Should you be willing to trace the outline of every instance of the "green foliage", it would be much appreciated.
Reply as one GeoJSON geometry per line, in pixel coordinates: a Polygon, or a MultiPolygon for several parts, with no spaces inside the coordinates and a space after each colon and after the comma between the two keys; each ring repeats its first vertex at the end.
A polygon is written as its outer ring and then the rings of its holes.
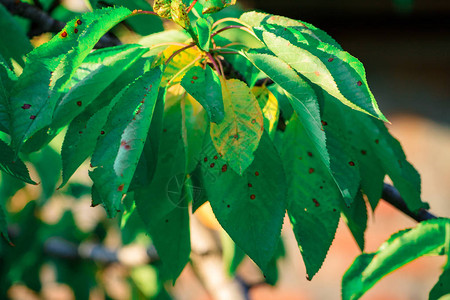
{"type": "MultiPolygon", "coordinates": [[[[21,187],[18,180],[33,184],[24,161],[31,164],[41,179],[43,193],[39,202],[28,205],[23,211],[34,234],[48,227],[33,216],[36,205],[43,205],[53,194],[62,168],[61,192],[71,188],[70,177],[91,157],[92,207],[101,204],[109,217],[120,216],[124,244],[135,242],[141,232],[147,232],[161,259],[158,270],[144,267],[131,272],[130,280],[137,291],[148,296],[158,293],[165,296],[162,281],[176,279],[190,259],[190,217],[202,204],[209,202],[216,218],[228,235],[225,250],[228,272],[233,273],[246,254],[262,269],[268,283],[274,284],[278,277],[276,265],[283,252],[280,234],[286,212],[291,224],[310,279],[319,271],[325,259],[342,215],[360,247],[364,250],[364,234],[367,224],[366,198],[374,210],[381,195],[385,174],[390,177],[413,212],[428,207],[420,200],[420,176],[407,160],[399,143],[390,135],[383,122],[387,121],[379,109],[368,86],[363,65],[325,32],[307,23],[273,15],[251,12],[235,18],[214,21],[210,14],[235,3],[235,1],[200,1],[191,7],[192,1],[170,0],[154,1],[153,12],[145,1],[120,1],[119,6],[96,10],[83,14],[68,22],[65,28],[46,43],[32,50],[19,25],[0,6],[0,29],[10,26],[18,34],[13,43],[2,41],[0,49],[0,142],[2,183],[17,180],[9,187],[3,187],[0,208],[0,233],[8,239],[5,203],[21,187]],[[102,36],[125,19],[138,34],[145,35],[139,43],[92,50],[102,36]],[[155,33],[156,15],[175,22],[184,29],[155,33]],[[47,144],[62,132],[66,132],[60,154],[47,144]],[[152,289],[144,287],[145,278],[157,278],[158,284],[152,289]],[[21,74],[10,64],[13,60],[24,67],[21,74]],[[51,168],[47,168],[48,161],[59,161],[51,168]]],[[[362,254],[345,275],[343,282],[343,299],[356,299],[383,276],[420,255],[444,253],[448,220],[438,220],[420,224],[417,228],[394,235],[376,254],[362,254]]],[[[444,283],[448,278],[448,265],[429,297],[436,298],[446,292],[444,283]]],[[[32,265],[13,267],[15,280],[25,280],[32,265]]],[[[64,230],[75,224],[68,213],[61,221],[64,230]]],[[[71,283],[67,265],[60,270],[62,280],[71,283]]],[[[37,251],[30,264],[45,257],[41,250],[37,251]]],[[[74,233],[73,240],[78,242],[87,237],[80,233],[74,233]]],[[[88,286],[92,285],[94,275],[80,280],[88,286]]],[[[4,257],[17,259],[16,254],[8,250],[4,257]]],[[[40,239],[30,247],[37,250],[44,240],[40,239]]],[[[38,291],[39,283],[30,281],[29,286],[38,291]]],[[[93,266],[82,265],[79,271],[89,270],[93,266]]],[[[90,0],[93,8],[102,3],[90,0]]],[[[54,228],[41,234],[49,235],[54,228]]]]}
{"type": "MultiPolygon", "coordinates": [[[[415,259],[425,255],[449,255],[449,249],[450,219],[437,219],[435,220],[425,221],[419,224],[415,228],[404,230],[393,235],[374,253],[365,253],[356,258],[352,265],[344,275],[342,283],[342,296],[344,300],[349,299],[358,299],[379,280],[389,273],[415,259]]],[[[444,293],[444,286],[439,282],[432,292],[436,296],[444,293]]],[[[449,275],[444,272],[440,279],[444,280],[449,275]]]]}

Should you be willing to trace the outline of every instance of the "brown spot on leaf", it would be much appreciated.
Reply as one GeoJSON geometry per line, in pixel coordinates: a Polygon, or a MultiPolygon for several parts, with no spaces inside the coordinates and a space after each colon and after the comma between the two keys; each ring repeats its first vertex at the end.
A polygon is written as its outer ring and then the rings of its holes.
{"type": "Polygon", "coordinates": [[[259,176],[259,172],[257,170],[255,173],[255,176],[259,176]]]}
{"type": "Polygon", "coordinates": [[[331,57],[330,57],[328,60],[328,62],[331,62],[335,59],[331,57]]]}
{"type": "Polygon", "coordinates": [[[317,208],[318,206],[319,208],[320,204],[314,197],[312,200],[317,208]]]}
{"type": "Polygon", "coordinates": [[[227,170],[227,165],[226,164],[222,166],[222,172],[226,172],[227,170]]]}
{"type": "Polygon", "coordinates": [[[81,25],[82,23],[82,21],[78,19],[76,22],[77,25],[81,25]]]}
{"type": "Polygon", "coordinates": [[[118,188],[118,191],[123,191],[124,185],[125,184],[121,184],[118,188]]]}
{"type": "Polygon", "coordinates": [[[27,109],[31,108],[31,105],[29,104],[24,104],[21,108],[23,109],[27,109]]]}
{"type": "Polygon", "coordinates": [[[355,163],[352,161],[350,161],[349,164],[351,166],[355,166],[355,163]]]}
{"type": "Polygon", "coordinates": [[[248,187],[252,187],[252,184],[250,183],[248,183],[248,187]]]}
{"type": "Polygon", "coordinates": [[[309,174],[311,174],[315,171],[314,168],[309,168],[309,174]]]}
{"type": "Polygon", "coordinates": [[[80,107],[82,106],[82,102],[80,101],[78,101],[76,102],[77,106],[81,106],[80,107]]]}
{"type": "Polygon", "coordinates": [[[101,133],[101,135],[104,135],[105,133],[106,132],[102,130],[101,133]]]}
{"type": "Polygon", "coordinates": [[[63,38],[66,38],[67,36],[68,35],[66,31],[64,31],[59,35],[63,38]]]}
{"type": "Polygon", "coordinates": [[[253,194],[251,196],[250,194],[250,199],[253,200],[257,197],[253,194]]]}
{"type": "Polygon", "coordinates": [[[215,163],[211,163],[210,166],[212,169],[215,165],[215,163]]]}
{"type": "Polygon", "coordinates": [[[308,154],[307,152],[308,156],[312,157],[313,156],[312,152],[308,152],[308,154]]]}
{"type": "Polygon", "coordinates": [[[358,86],[361,86],[362,84],[361,80],[360,82],[359,80],[357,83],[358,86]]]}
{"type": "Polygon", "coordinates": [[[76,27],[74,30],[75,35],[77,32],[78,34],[78,29],[76,27]]]}
{"type": "Polygon", "coordinates": [[[366,155],[367,153],[367,151],[365,150],[361,150],[361,154],[363,155],[366,155]]]}
{"type": "Polygon", "coordinates": [[[31,114],[30,119],[34,120],[36,117],[36,115],[32,115],[31,114]]]}

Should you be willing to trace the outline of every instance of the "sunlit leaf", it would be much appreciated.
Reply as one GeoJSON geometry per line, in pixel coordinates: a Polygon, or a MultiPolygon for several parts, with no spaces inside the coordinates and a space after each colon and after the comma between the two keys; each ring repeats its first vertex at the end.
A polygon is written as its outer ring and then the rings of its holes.
{"type": "Polygon", "coordinates": [[[253,153],[257,148],[262,134],[264,130],[263,116],[257,100],[247,85],[239,80],[232,79],[230,80],[222,80],[222,92],[225,114],[224,120],[219,124],[211,123],[211,134],[212,140],[218,153],[227,161],[231,168],[239,174],[242,174],[253,161],[253,153]]]}

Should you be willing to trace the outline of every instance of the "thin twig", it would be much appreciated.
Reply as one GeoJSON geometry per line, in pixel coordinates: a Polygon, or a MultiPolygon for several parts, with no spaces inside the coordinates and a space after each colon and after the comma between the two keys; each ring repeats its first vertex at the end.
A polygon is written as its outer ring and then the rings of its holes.
{"type": "Polygon", "coordinates": [[[382,194],[382,199],[384,200],[396,208],[416,221],[419,222],[427,220],[434,219],[439,218],[425,209],[421,209],[417,212],[413,212],[408,208],[406,203],[396,188],[389,184],[384,183],[382,194]]]}
{"type": "Polygon", "coordinates": [[[189,13],[195,5],[196,4],[198,0],[193,0],[195,1],[192,1],[191,5],[187,8],[186,13],[189,13]]]}
{"type": "Polygon", "coordinates": [[[254,35],[253,31],[252,31],[246,27],[241,25],[230,25],[225,27],[224,27],[218,30],[211,34],[211,38],[212,38],[218,34],[224,31],[232,29],[239,29],[245,31],[254,36],[254,35]]]}
{"type": "Polygon", "coordinates": [[[213,64],[214,68],[219,76],[221,75],[220,69],[211,53],[207,52],[206,53],[207,57],[208,57],[212,64],[213,64]]]}

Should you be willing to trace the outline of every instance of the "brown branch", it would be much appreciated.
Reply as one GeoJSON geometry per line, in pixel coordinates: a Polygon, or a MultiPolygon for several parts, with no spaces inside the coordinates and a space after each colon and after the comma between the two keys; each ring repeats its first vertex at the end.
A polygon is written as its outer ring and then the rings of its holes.
{"type": "Polygon", "coordinates": [[[382,199],[396,208],[416,221],[419,222],[427,220],[434,219],[439,218],[425,209],[421,209],[417,212],[413,212],[407,207],[406,203],[396,188],[389,184],[385,183],[383,188],[382,195],[382,199]]]}
{"type": "MultiPolygon", "coordinates": [[[[41,34],[47,32],[59,32],[67,24],[63,22],[53,18],[45,12],[41,10],[37,7],[20,1],[10,0],[0,0],[0,1],[11,14],[20,16],[30,20],[34,23],[38,25],[38,27],[31,28],[28,34],[30,38],[41,34]]],[[[119,45],[122,43],[115,36],[110,33],[108,33],[100,39],[95,48],[103,48],[119,45]]]]}

